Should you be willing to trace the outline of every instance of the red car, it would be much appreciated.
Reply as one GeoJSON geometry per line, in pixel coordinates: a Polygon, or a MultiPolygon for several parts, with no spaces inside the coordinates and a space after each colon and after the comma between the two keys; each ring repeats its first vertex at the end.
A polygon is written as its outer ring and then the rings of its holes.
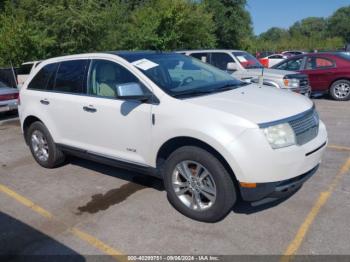
{"type": "Polygon", "coordinates": [[[341,101],[350,100],[350,54],[343,52],[335,52],[333,53],[311,53],[295,56],[285,60],[272,67],[272,68],[284,70],[297,71],[308,75],[313,95],[314,94],[322,94],[329,93],[333,99],[341,101]]]}

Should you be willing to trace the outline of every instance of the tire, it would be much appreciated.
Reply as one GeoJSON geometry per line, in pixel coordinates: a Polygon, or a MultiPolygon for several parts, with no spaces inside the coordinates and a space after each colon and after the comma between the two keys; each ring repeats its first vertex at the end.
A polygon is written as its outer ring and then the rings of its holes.
{"type": "Polygon", "coordinates": [[[228,172],[219,160],[212,154],[201,148],[193,146],[184,146],[174,151],[167,159],[162,170],[164,180],[164,184],[170,203],[181,213],[188,217],[199,221],[208,222],[216,222],[224,218],[231,210],[236,201],[237,196],[233,180],[228,172]],[[186,173],[193,174],[190,176],[181,174],[186,173]],[[184,172],[186,168],[188,172],[184,172]]]}
{"type": "Polygon", "coordinates": [[[346,101],[350,99],[350,81],[345,79],[343,80],[339,80],[333,83],[330,89],[330,94],[333,99],[339,101],[346,101]]]}
{"type": "Polygon", "coordinates": [[[54,168],[60,166],[65,160],[65,156],[63,152],[58,149],[51,136],[48,130],[42,122],[35,122],[31,124],[26,133],[26,138],[32,154],[37,163],[43,167],[48,168],[54,168]]]}

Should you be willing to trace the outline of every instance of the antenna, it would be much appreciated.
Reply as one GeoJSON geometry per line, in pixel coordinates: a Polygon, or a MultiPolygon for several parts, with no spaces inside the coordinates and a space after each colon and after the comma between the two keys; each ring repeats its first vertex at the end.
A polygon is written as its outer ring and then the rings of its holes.
{"type": "Polygon", "coordinates": [[[18,84],[15,72],[12,62],[13,61],[10,61],[12,74],[14,79],[14,82],[16,86],[15,86],[18,90],[18,84]]]}
{"type": "Polygon", "coordinates": [[[261,75],[260,74],[258,81],[259,79],[258,83],[259,81],[260,88],[263,84],[264,72],[264,65],[262,68],[261,75]]]}

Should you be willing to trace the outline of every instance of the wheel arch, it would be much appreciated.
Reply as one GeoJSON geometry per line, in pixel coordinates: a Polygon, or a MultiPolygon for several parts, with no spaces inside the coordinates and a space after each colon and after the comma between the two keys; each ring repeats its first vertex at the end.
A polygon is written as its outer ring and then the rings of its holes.
{"type": "Polygon", "coordinates": [[[187,136],[182,136],[178,137],[175,137],[168,140],[162,144],[157,153],[156,161],[156,165],[159,170],[165,161],[170,155],[173,152],[177,149],[183,146],[196,146],[206,150],[212,154],[220,161],[231,176],[232,179],[236,186],[238,186],[238,181],[235,175],[234,171],[222,154],[218,152],[215,148],[199,139],[187,136]]]}
{"type": "Polygon", "coordinates": [[[339,77],[333,80],[332,81],[330,85],[329,86],[329,90],[331,88],[334,83],[341,80],[345,80],[350,81],[350,77],[346,76],[341,76],[343,77],[339,77]]]}
{"type": "Polygon", "coordinates": [[[26,144],[28,145],[27,133],[28,129],[31,125],[32,124],[35,122],[42,122],[43,124],[43,121],[37,117],[32,115],[28,115],[30,116],[27,116],[23,122],[22,129],[23,129],[23,133],[26,144]]]}

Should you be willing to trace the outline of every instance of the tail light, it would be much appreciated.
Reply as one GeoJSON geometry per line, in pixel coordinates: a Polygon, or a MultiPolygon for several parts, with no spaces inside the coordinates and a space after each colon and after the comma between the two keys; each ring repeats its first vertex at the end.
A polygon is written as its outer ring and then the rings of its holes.
{"type": "Polygon", "coordinates": [[[11,94],[6,94],[0,95],[0,101],[11,100],[18,99],[19,97],[19,93],[15,93],[11,94]]]}

